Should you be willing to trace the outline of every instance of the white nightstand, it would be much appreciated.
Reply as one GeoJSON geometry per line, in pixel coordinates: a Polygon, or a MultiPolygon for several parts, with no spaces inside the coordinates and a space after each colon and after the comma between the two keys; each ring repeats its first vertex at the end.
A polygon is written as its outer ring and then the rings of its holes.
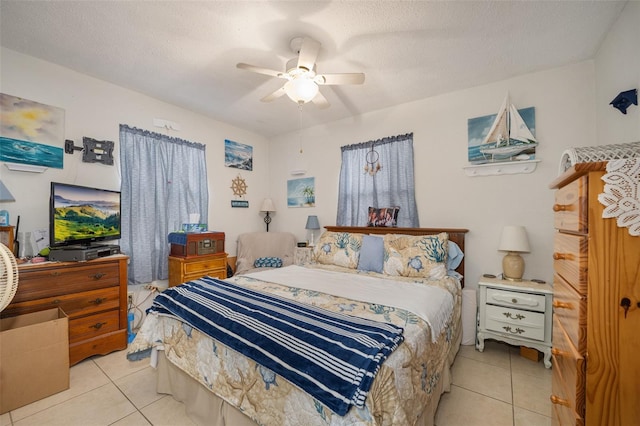
{"type": "Polygon", "coordinates": [[[544,353],[544,362],[546,369],[551,367],[552,308],[553,288],[547,284],[540,284],[529,281],[515,282],[490,278],[482,278],[478,284],[477,342],[476,347],[481,353],[484,349],[484,339],[493,339],[505,342],[513,345],[534,348],[544,353]]]}
{"type": "Polygon", "coordinates": [[[296,247],[294,254],[294,265],[302,265],[312,263],[313,257],[313,247],[296,247]]]}

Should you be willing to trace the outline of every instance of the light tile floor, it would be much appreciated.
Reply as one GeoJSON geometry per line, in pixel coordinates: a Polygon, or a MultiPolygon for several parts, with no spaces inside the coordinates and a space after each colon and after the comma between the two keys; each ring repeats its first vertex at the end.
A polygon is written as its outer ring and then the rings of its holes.
{"type": "MultiPolygon", "coordinates": [[[[0,416],[0,426],[36,426],[53,425],[75,426],[112,425],[116,426],[145,425],[190,426],[194,424],[185,413],[184,406],[169,396],[156,393],[154,371],[145,361],[133,362],[126,361],[125,350],[104,356],[91,358],[72,367],[70,375],[70,389],[0,416]]],[[[519,356],[519,349],[499,342],[486,341],[484,353],[477,352],[473,346],[462,346],[453,367],[453,383],[451,391],[442,396],[435,421],[436,426],[503,426],[550,425],[551,406],[549,400],[551,389],[551,370],[545,369],[542,362],[535,363],[519,356]]]]}

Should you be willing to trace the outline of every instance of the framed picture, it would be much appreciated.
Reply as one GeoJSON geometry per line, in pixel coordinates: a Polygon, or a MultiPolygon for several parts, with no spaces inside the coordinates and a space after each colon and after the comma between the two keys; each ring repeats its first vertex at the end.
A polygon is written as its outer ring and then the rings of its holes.
{"type": "Polygon", "coordinates": [[[4,147],[0,151],[0,161],[36,166],[56,168],[63,169],[65,111],[61,108],[55,107],[9,95],[0,93],[0,135],[0,144],[4,147]]]}
{"type": "Polygon", "coordinates": [[[245,170],[252,171],[252,146],[239,143],[229,140],[225,140],[225,166],[245,170]]]}
{"type": "Polygon", "coordinates": [[[315,207],[315,177],[308,177],[306,178],[287,180],[287,207],[315,207]]]}

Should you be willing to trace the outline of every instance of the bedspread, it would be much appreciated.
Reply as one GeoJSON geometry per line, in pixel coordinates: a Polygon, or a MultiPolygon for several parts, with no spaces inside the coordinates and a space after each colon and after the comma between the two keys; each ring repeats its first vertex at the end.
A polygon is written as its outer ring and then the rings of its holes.
{"type": "Polygon", "coordinates": [[[404,329],[405,340],[389,357],[378,371],[363,408],[354,407],[343,416],[339,416],[318,401],[278,375],[186,324],[174,318],[149,314],[128,350],[130,359],[155,347],[163,348],[167,359],[190,376],[253,419],[260,425],[381,425],[414,424],[433,395],[432,391],[440,379],[451,345],[453,329],[459,325],[460,313],[460,292],[455,280],[448,278],[427,283],[452,293],[455,301],[453,312],[438,337],[432,343],[430,326],[422,318],[406,310],[374,303],[334,296],[315,290],[297,288],[263,281],[247,276],[238,276],[231,279],[240,285],[308,303],[325,309],[394,324],[404,329]]]}

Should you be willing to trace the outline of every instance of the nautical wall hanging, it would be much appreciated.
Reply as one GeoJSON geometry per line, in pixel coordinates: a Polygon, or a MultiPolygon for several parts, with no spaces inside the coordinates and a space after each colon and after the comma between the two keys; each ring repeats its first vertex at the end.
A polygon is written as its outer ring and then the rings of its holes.
{"type": "MultiPolygon", "coordinates": [[[[232,180],[231,188],[235,197],[243,197],[246,195],[248,187],[244,179],[239,175],[232,180]]],[[[231,200],[231,207],[246,207],[250,206],[247,200],[231,200]]]]}
{"type": "Polygon", "coordinates": [[[225,167],[231,167],[249,171],[252,171],[253,153],[252,154],[253,148],[249,145],[243,144],[229,140],[225,140],[225,167]]]}
{"type": "Polygon", "coordinates": [[[637,96],[637,89],[632,89],[626,91],[620,92],[610,103],[613,107],[617,109],[622,113],[626,115],[627,113],[627,108],[633,105],[638,105],[637,96]]]}
{"type": "Polygon", "coordinates": [[[465,172],[470,176],[523,173],[531,173],[536,167],[536,148],[539,144],[535,137],[535,107],[518,109],[511,102],[508,93],[497,114],[474,118],[468,120],[468,159],[470,166],[465,167],[465,172]]]}

